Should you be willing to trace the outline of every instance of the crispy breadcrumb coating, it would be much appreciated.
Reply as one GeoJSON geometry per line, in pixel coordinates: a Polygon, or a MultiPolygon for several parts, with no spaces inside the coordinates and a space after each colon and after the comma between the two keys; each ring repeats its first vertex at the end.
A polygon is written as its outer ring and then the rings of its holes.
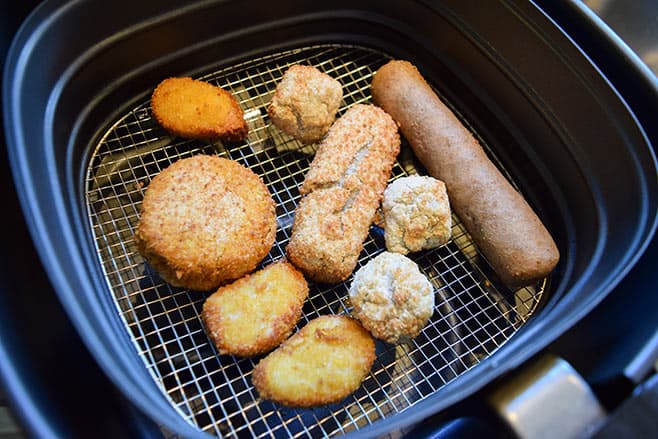
{"type": "Polygon", "coordinates": [[[284,74],[276,89],[267,111],[274,125],[284,132],[306,144],[319,141],[327,132],[334,121],[342,99],[342,87],[338,81],[314,67],[305,65],[292,65],[284,74]]]}
{"type": "Polygon", "coordinates": [[[353,271],[384,191],[400,146],[400,140],[395,122],[380,108],[370,105],[359,104],[352,107],[336,121],[322,142],[306,176],[300,191],[303,197],[296,209],[291,239],[286,249],[289,260],[315,281],[333,283],[345,280],[353,271]]]}
{"type": "Polygon", "coordinates": [[[410,176],[400,178],[391,183],[385,190],[382,205],[385,222],[385,238],[386,246],[389,251],[405,254],[422,250],[436,248],[450,241],[452,221],[448,196],[445,185],[442,181],[426,176],[410,176]]]}
{"type": "Polygon", "coordinates": [[[222,287],[206,299],[203,306],[202,317],[208,333],[220,354],[230,354],[245,357],[263,354],[275,348],[288,337],[301,316],[303,303],[308,295],[308,286],[302,274],[289,263],[282,261],[270,265],[250,275],[244,276],[233,283],[222,287]]]}
{"type": "Polygon", "coordinates": [[[153,179],[147,188],[141,207],[140,221],[134,238],[139,252],[159,273],[163,279],[173,285],[198,290],[211,290],[226,282],[234,280],[255,269],[256,265],[266,256],[274,242],[276,230],[275,206],[269,191],[257,175],[237,162],[214,156],[200,155],[176,161],[153,179]]]}
{"type": "Polygon", "coordinates": [[[290,407],[314,407],[339,402],[357,389],[370,371],[375,359],[375,343],[369,333],[355,320],[346,316],[321,316],[311,321],[303,328],[266,357],[254,368],[252,379],[253,383],[262,398],[290,407]]]}
{"type": "Polygon", "coordinates": [[[433,314],[434,306],[434,294],[432,285],[420,271],[417,265],[407,257],[397,253],[383,252],[357,271],[349,291],[350,302],[353,307],[353,314],[374,337],[393,344],[407,341],[417,336],[433,314]]]}
{"type": "Polygon", "coordinates": [[[205,82],[186,77],[165,79],[157,86],[152,95],[151,105],[154,116],[160,124],[173,135],[185,138],[213,141],[219,139],[229,141],[238,141],[244,139],[249,131],[241,108],[230,92],[205,82]]]}

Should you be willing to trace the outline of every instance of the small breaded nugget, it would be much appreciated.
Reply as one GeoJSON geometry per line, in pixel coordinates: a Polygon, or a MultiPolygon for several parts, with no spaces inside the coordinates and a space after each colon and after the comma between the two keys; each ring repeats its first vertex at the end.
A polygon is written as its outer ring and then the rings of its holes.
{"type": "Polygon", "coordinates": [[[370,371],[375,359],[375,344],[373,339],[358,321],[346,316],[321,316],[311,321],[304,327],[261,361],[254,369],[252,380],[261,397],[289,407],[314,407],[339,402],[357,389],[370,371]]]}
{"type": "Polygon", "coordinates": [[[265,257],[273,245],[277,226],[274,202],[267,188],[256,174],[234,161],[215,156],[199,155],[175,162],[155,177],[148,186],[141,206],[140,221],[134,238],[139,252],[159,273],[163,279],[173,285],[203,291],[212,290],[225,283],[236,279],[254,270],[259,262],[265,257]]]}
{"type": "Polygon", "coordinates": [[[300,65],[293,65],[284,74],[277,86],[273,97],[268,109],[268,113],[274,125],[284,132],[306,144],[318,141],[325,135],[334,121],[343,96],[341,84],[336,80],[312,66],[300,65]]]}
{"type": "Polygon", "coordinates": [[[205,82],[186,77],[170,78],[163,81],[157,86],[152,95],[151,102],[152,111],[159,123],[173,135],[185,138],[212,141],[216,140],[237,141],[244,139],[248,132],[248,127],[244,118],[243,112],[239,105],[229,92],[221,88],[205,82]]]}
{"type": "Polygon", "coordinates": [[[450,206],[445,184],[441,181],[428,176],[414,175],[397,179],[386,188],[383,199],[382,208],[385,221],[385,239],[387,250],[405,255],[412,252],[439,247],[450,240],[452,223],[450,206]]]}
{"type": "Polygon", "coordinates": [[[308,295],[308,286],[302,274],[289,263],[283,261],[272,264],[261,270],[241,278],[229,285],[220,288],[206,300],[203,306],[202,318],[210,337],[221,354],[229,354],[245,357],[266,353],[278,346],[288,337],[301,316],[303,303],[308,295]]]}
{"type": "Polygon", "coordinates": [[[357,104],[350,108],[342,117],[337,120],[321,143],[300,190],[303,197],[296,208],[291,238],[286,249],[288,259],[308,277],[317,282],[335,283],[344,281],[354,269],[380,202],[400,147],[400,140],[395,122],[381,109],[372,105],[357,104]]]}

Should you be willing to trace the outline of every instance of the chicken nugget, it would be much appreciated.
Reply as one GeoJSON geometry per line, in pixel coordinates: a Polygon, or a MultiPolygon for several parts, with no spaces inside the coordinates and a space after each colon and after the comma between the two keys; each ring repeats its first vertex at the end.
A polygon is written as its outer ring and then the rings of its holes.
{"type": "Polygon", "coordinates": [[[276,262],[259,271],[241,278],[229,285],[220,288],[206,300],[203,306],[202,318],[209,335],[221,354],[230,354],[245,357],[266,353],[273,349],[287,338],[301,316],[303,303],[308,295],[308,286],[302,274],[287,262],[276,262]]]}
{"type": "Polygon", "coordinates": [[[304,327],[261,361],[254,369],[252,380],[261,398],[273,401],[286,406],[306,408],[339,402],[357,389],[370,371],[375,359],[375,343],[370,334],[363,328],[359,322],[347,316],[321,316],[311,321],[304,327]]]}
{"type": "Polygon", "coordinates": [[[237,102],[229,92],[221,88],[205,82],[186,77],[164,79],[152,93],[151,104],[153,113],[160,125],[173,135],[185,138],[212,141],[216,140],[237,141],[244,139],[249,131],[242,110],[237,102]]]}

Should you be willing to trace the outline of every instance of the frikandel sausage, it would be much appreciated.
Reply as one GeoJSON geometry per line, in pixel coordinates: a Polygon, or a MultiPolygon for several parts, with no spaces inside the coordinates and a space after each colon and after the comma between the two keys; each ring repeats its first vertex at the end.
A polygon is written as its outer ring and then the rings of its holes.
{"type": "Polygon", "coordinates": [[[555,267],[559,259],[559,252],[553,239],[541,221],[519,192],[513,187],[489,159],[481,146],[471,133],[439,98],[414,65],[405,61],[394,60],[381,67],[374,76],[371,89],[373,101],[393,117],[418,158],[432,176],[445,182],[452,207],[493,269],[508,287],[513,288],[528,285],[548,275],[555,267]]]}

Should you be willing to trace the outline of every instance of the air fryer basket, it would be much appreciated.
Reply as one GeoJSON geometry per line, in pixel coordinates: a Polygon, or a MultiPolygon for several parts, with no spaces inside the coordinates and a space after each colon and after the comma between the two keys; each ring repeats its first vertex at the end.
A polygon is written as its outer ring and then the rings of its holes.
{"type": "MultiPolygon", "coordinates": [[[[373,1],[287,2],[273,6],[267,2],[207,1],[115,2],[111,13],[99,0],[73,3],[46,1],[30,18],[14,42],[3,80],[4,110],[11,164],[29,227],[56,291],[92,354],[120,390],[154,420],[183,437],[209,434],[308,435],[349,433],[375,435],[412,424],[463,399],[537,353],[595,306],[637,260],[656,226],[656,162],[642,128],[611,85],[570,40],[533,2],[504,0],[493,2],[377,2],[373,1]],[[558,243],[563,258],[549,281],[513,293],[502,288],[457,221],[449,245],[413,256],[436,287],[437,308],[431,322],[413,343],[397,347],[377,343],[377,361],[361,389],[341,403],[313,410],[289,410],[258,399],[249,380],[254,361],[216,355],[197,316],[206,293],[169,288],[136,253],[132,238],[142,197],[150,179],[174,160],[194,154],[219,154],[239,161],[261,175],[277,202],[277,244],[262,264],[282,258],[298,196],[297,189],[312,156],[269,124],[264,108],[283,70],[293,62],[311,63],[341,80],[346,94],[341,111],[358,102],[368,102],[370,75],[390,57],[410,59],[476,135],[538,213],[558,243]],[[251,129],[248,140],[239,144],[203,143],[171,138],[151,118],[147,100],[154,86],[165,77],[184,75],[197,76],[231,90],[240,101],[251,129]]],[[[318,314],[349,312],[344,293],[350,281],[335,288],[313,286],[300,326],[318,314]]],[[[423,172],[405,146],[391,177],[423,172]]],[[[373,227],[359,264],[383,249],[381,231],[373,227]]]]}
{"type": "MultiPolygon", "coordinates": [[[[276,202],[278,226],[276,243],[264,265],[284,256],[302,183],[314,151],[275,129],[267,118],[266,107],[285,69],[293,63],[312,64],[340,81],[345,89],[345,104],[339,112],[356,103],[370,102],[369,88],[372,75],[388,58],[384,54],[360,47],[325,45],[281,52],[229,67],[202,78],[231,91],[245,110],[251,131],[247,140],[238,144],[206,143],[172,138],[154,121],[147,101],[126,114],[103,136],[89,163],[86,198],[99,257],[116,305],[136,349],[153,378],[182,416],[200,429],[218,435],[248,433],[252,436],[324,436],[351,431],[416,404],[493,353],[520,328],[536,308],[546,282],[514,292],[493,286],[498,284],[456,217],[452,241],[439,249],[411,255],[435,286],[437,308],[433,319],[412,343],[396,346],[378,343],[376,364],[357,393],[339,404],[315,410],[289,410],[259,399],[249,379],[257,360],[218,355],[203,330],[199,313],[207,293],[177,289],[166,284],[145,264],[132,241],[140,203],[150,178],[174,161],[195,154],[216,154],[239,161],[262,177],[276,202]]],[[[319,315],[350,312],[346,294],[349,281],[333,286],[312,284],[300,327],[319,315]]],[[[374,227],[360,259],[359,267],[385,248],[381,230],[374,227]]],[[[391,178],[417,173],[409,148],[405,144],[391,178]]]]}

